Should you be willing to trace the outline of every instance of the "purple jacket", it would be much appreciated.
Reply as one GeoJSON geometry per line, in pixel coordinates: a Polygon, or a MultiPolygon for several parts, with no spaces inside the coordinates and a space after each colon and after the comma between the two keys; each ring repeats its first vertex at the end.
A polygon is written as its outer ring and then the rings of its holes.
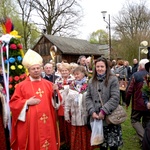
{"type": "Polygon", "coordinates": [[[142,90],[144,79],[144,77],[149,73],[145,70],[141,70],[139,71],[134,73],[132,76],[127,89],[126,94],[126,103],[128,107],[130,104],[131,96],[132,98],[132,108],[133,110],[146,111],[147,109],[144,103],[144,101],[142,97],[142,90]]]}

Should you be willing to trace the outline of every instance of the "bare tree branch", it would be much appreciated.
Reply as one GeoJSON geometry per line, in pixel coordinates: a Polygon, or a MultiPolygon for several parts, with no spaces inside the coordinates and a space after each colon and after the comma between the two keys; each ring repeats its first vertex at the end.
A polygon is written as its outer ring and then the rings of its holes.
{"type": "Polygon", "coordinates": [[[44,1],[38,0],[33,0],[32,6],[36,11],[41,21],[41,22],[38,23],[35,19],[34,21],[37,25],[41,25],[44,24],[44,28],[47,30],[47,34],[53,34],[51,35],[57,34],[64,33],[64,35],[69,35],[66,33],[72,33],[69,31],[74,31],[78,26],[82,16],[82,11],[80,5],[75,1],[77,0],[48,0],[44,1]]]}
{"type": "Polygon", "coordinates": [[[123,8],[118,14],[117,16],[113,18],[114,21],[116,25],[115,30],[115,34],[116,34],[118,39],[116,40],[118,41],[117,46],[119,50],[122,57],[123,58],[129,59],[131,60],[136,57],[137,59],[138,57],[138,52],[139,46],[141,41],[146,40],[149,42],[150,42],[150,10],[147,8],[146,1],[140,1],[140,3],[130,3],[130,1],[127,1],[123,8]]]}
{"type": "Polygon", "coordinates": [[[17,0],[18,4],[20,8],[21,15],[23,28],[23,33],[24,45],[25,49],[28,49],[28,43],[29,43],[28,41],[31,34],[31,27],[30,23],[31,17],[31,13],[33,10],[32,4],[32,0],[17,0]]]}

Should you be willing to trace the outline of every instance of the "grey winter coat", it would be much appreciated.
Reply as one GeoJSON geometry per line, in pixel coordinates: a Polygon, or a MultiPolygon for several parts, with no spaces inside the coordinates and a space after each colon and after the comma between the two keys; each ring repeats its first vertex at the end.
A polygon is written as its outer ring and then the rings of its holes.
{"type": "Polygon", "coordinates": [[[118,79],[121,80],[127,78],[127,69],[123,66],[118,66],[120,67],[116,67],[114,70],[115,75],[116,74],[120,74],[119,75],[118,79]]]}
{"type": "Polygon", "coordinates": [[[86,103],[86,108],[88,112],[89,115],[92,115],[94,112],[99,113],[101,109],[107,114],[111,114],[112,111],[118,106],[120,99],[120,93],[118,79],[116,76],[112,75],[109,78],[108,84],[106,88],[105,83],[105,79],[101,81],[98,81],[97,79],[96,83],[92,83],[92,78],[89,82],[88,89],[87,88],[86,103]],[[102,99],[104,105],[102,107],[102,105],[99,98],[98,92],[100,92],[102,99]]]}

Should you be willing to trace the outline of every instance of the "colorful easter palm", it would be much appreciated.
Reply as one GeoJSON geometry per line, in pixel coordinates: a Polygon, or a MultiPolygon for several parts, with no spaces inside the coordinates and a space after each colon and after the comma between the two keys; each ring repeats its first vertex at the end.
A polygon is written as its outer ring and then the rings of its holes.
{"type": "Polygon", "coordinates": [[[17,31],[14,30],[14,27],[10,18],[6,18],[1,20],[1,26],[4,34],[0,37],[1,49],[1,56],[3,71],[5,88],[6,90],[6,94],[8,98],[9,99],[13,93],[16,86],[20,81],[24,80],[26,76],[25,71],[26,71],[22,64],[22,59],[24,55],[21,42],[20,41],[21,36],[19,36],[17,31]]]}

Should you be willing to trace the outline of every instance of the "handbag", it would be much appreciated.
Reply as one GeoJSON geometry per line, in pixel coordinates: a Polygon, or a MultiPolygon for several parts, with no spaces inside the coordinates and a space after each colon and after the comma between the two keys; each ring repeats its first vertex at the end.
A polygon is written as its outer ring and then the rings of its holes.
{"type": "Polygon", "coordinates": [[[127,85],[128,85],[128,81],[125,79],[124,81],[123,79],[119,81],[119,89],[122,91],[126,91],[127,85]]]}
{"type": "MultiPolygon", "coordinates": [[[[127,114],[123,107],[120,105],[116,106],[118,107],[110,114],[105,116],[107,117],[105,118],[108,125],[109,124],[115,124],[115,125],[123,123],[126,119],[127,118],[127,114]]],[[[103,102],[99,91],[98,94],[102,105],[103,107],[103,102]]]]}
{"type": "Polygon", "coordinates": [[[126,111],[124,109],[121,105],[118,105],[118,106],[111,114],[106,116],[106,120],[107,124],[115,124],[115,125],[123,123],[126,119],[127,117],[126,111]]]}

